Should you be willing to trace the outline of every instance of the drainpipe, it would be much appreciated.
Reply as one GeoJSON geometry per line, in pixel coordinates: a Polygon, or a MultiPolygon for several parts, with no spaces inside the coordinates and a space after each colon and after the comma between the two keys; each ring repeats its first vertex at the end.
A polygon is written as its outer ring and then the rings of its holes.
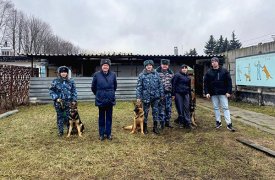
{"type": "Polygon", "coordinates": [[[258,105],[261,106],[263,105],[263,89],[262,88],[258,88],[257,93],[258,91],[258,105]]]}

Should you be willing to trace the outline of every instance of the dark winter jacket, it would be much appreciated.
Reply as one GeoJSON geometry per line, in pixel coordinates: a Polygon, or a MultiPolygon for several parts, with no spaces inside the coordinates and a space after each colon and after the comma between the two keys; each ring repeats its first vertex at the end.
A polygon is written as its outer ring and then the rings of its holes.
{"type": "Polygon", "coordinates": [[[189,94],[190,96],[191,92],[191,78],[187,75],[189,74],[185,74],[181,72],[179,72],[175,74],[173,79],[172,82],[173,89],[172,94],[173,96],[177,93],[184,95],[189,94]]]}
{"type": "Polygon", "coordinates": [[[225,68],[219,67],[219,69],[214,69],[212,68],[208,70],[204,77],[204,90],[205,94],[216,95],[224,95],[227,93],[232,94],[232,80],[230,76],[230,74],[225,68]]]}
{"type": "Polygon", "coordinates": [[[140,73],[138,78],[136,90],[136,97],[137,99],[141,99],[144,103],[148,103],[153,101],[154,100],[159,99],[164,96],[163,87],[158,73],[154,70],[152,72],[148,72],[144,69],[142,73],[140,73]]]}
{"type": "Polygon", "coordinates": [[[68,107],[70,102],[75,101],[77,101],[77,92],[75,84],[73,79],[66,78],[62,78],[59,73],[59,77],[53,80],[51,84],[49,89],[49,93],[51,97],[54,102],[54,106],[57,107],[59,106],[59,103],[56,102],[57,99],[62,99],[62,102],[63,100],[65,106],[68,107]]]}
{"type": "Polygon", "coordinates": [[[95,101],[95,105],[101,107],[111,106],[115,105],[116,102],[115,97],[115,92],[117,88],[117,81],[115,73],[113,72],[108,71],[107,75],[102,72],[104,71],[99,71],[95,73],[93,77],[91,89],[93,93],[96,97],[95,101]]]}
{"type": "Polygon", "coordinates": [[[173,71],[169,69],[166,71],[162,71],[161,67],[159,67],[155,70],[158,72],[161,79],[162,85],[163,83],[163,88],[165,93],[171,93],[172,91],[172,79],[174,75],[173,71]]]}

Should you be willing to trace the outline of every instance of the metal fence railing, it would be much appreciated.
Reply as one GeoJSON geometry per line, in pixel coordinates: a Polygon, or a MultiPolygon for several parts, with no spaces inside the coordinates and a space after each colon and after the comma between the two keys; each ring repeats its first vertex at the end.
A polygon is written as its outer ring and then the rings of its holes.
{"type": "MultiPolygon", "coordinates": [[[[47,103],[52,102],[51,98],[49,94],[49,88],[51,83],[55,78],[51,77],[41,78],[32,77],[30,81],[29,95],[29,99],[31,103],[47,103]]],[[[132,100],[136,98],[136,89],[137,77],[117,77],[118,86],[117,88],[116,95],[116,99],[119,100],[132,100]]],[[[92,78],[86,77],[76,77],[72,78],[74,79],[78,93],[78,101],[94,101],[95,97],[91,91],[91,86],[92,78]]]]}

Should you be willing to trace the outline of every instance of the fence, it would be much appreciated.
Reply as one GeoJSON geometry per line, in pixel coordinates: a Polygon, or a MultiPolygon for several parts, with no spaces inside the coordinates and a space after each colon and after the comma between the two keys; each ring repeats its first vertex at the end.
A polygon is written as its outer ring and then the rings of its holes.
{"type": "MultiPolygon", "coordinates": [[[[45,78],[38,78],[32,77],[30,81],[29,98],[30,102],[33,103],[48,103],[52,102],[51,98],[49,94],[49,89],[50,85],[54,78],[49,77],[45,78]]],[[[137,77],[118,77],[117,80],[118,85],[116,93],[116,99],[119,100],[134,100],[136,97],[136,89],[137,77]]],[[[91,91],[91,86],[92,78],[86,77],[76,77],[72,79],[74,79],[78,93],[78,101],[94,101],[95,97],[91,91]]]]}
{"type": "MultiPolygon", "coordinates": [[[[30,81],[31,72],[31,68],[29,67],[25,67],[6,65],[0,65],[0,108],[3,109],[10,110],[8,109],[13,109],[15,106],[24,104],[28,103],[29,79],[30,81]]],[[[38,74],[38,69],[34,69],[35,70],[38,74]]]]}

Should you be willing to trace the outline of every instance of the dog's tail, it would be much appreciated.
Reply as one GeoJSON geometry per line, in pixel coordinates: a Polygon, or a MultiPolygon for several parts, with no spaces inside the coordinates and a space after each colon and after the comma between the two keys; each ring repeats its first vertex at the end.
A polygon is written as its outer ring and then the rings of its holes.
{"type": "Polygon", "coordinates": [[[128,130],[132,130],[133,126],[131,125],[129,126],[123,126],[123,129],[128,130]]]}

